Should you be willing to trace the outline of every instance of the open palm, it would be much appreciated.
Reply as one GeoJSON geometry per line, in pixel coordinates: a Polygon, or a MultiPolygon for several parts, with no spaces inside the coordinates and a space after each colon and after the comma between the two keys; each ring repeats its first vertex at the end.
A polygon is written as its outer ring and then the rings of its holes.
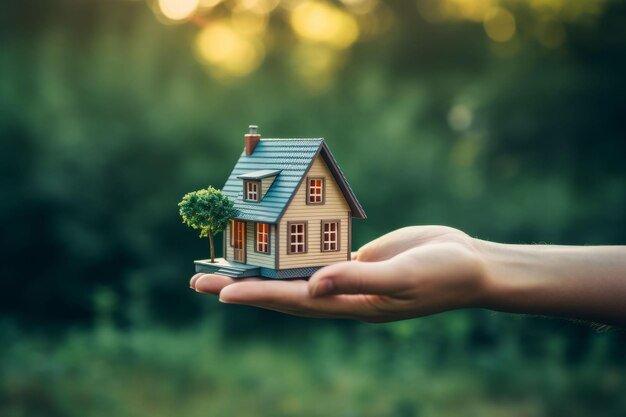
{"type": "Polygon", "coordinates": [[[198,292],[219,295],[221,302],[251,305],[295,315],[311,317],[356,319],[371,322],[385,322],[422,316],[453,309],[479,305],[484,276],[479,247],[476,241],[461,231],[443,226],[416,226],[397,230],[368,243],[352,256],[354,260],[331,265],[317,271],[310,280],[272,281],[253,278],[234,280],[225,276],[210,274],[195,274],[189,285],[198,292]]]}

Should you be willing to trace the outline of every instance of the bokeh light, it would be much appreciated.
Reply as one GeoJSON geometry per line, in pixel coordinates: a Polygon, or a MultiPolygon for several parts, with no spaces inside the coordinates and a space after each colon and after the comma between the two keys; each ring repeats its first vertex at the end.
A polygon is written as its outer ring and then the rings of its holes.
{"type": "Polygon", "coordinates": [[[371,13],[375,11],[379,4],[378,0],[340,0],[346,7],[350,12],[357,14],[367,14],[371,13]]]}
{"type": "Polygon", "coordinates": [[[373,39],[378,37],[392,28],[395,21],[395,16],[387,4],[377,4],[375,13],[371,13],[357,14],[356,16],[359,27],[359,39],[373,39]]]}
{"type": "Polygon", "coordinates": [[[199,0],[199,7],[201,8],[205,8],[209,9],[215,7],[223,1],[221,0],[199,0]]]}
{"type": "Polygon", "coordinates": [[[316,1],[305,1],[299,5],[293,10],[290,21],[294,32],[302,39],[309,41],[325,43],[336,48],[346,48],[353,44],[358,38],[359,30],[356,19],[345,11],[327,3],[316,1]]]}
{"type": "Polygon", "coordinates": [[[471,126],[473,118],[473,114],[469,107],[463,104],[457,104],[452,107],[448,113],[448,123],[451,128],[456,131],[462,131],[466,130],[471,126]]]}
{"type": "Polygon", "coordinates": [[[253,12],[259,14],[268,14],[276,8],[280,2],[280,0],[239,0],[239,1],[231,3],[233,10],[237,11],[241,11],[245,10],[253,12]]]}
{"type": "MultiPolygon", "coordinates": [[[[279,50],[297,48],[300,43],[323,45],[318,51],[303,49],[293,50],[291,56],[320,54],[322,61],[312,66],[329,69],[295,70],[309,74],[301,78],[309,84],[313,77],[308,73],[337,71],[340,65],[326,65],[330,62],[339,62],[349,57],[348,51],[360,40],[364,43],[393,34],[399,17],[406,10],[391,2],[374,0],[150,0],[156,15],[164,23],[189,21],[200,28],[197,50],[202,61],[216,73],[242,76],[252,73],[263,60],[265,56],[279,50]],[[201,46],[209,43],[207,32],[213,38],[221,36],[234,48],[230,51],[221,45],[201,46]],[[205,29],[206,24],[213,25],[218,20],[218,29],[205,29]],[[325,48],[336,49],[340,54],[325,52],[325,48]],[[292,32],[285,32],[284,28],[290,28],[292,32]],[[290,42],[293,37],[299,42],[290,42]]],[[[526,3],[515,0],[414,0],[413,6],[424,20],[433,24],[448,22],[468,22],[483,26],[486,40],[492,41],[489,50],[495,55],[502,57],[518,54],[524,42],[531,40],[546,48],[559,48],[567,42],[567,26],[575,22],[594,22],[606,6],[606,0],[530,0],[526,3]],[[519,32],[530,36],[515,36],[519,32]]],[[[326,81],[314,81],[314,85],[329,85],[326,81]]],[[[332,79],[335,75],[330,75],[323,79],[332,79]]]]}
{"type": "Polygon", "coordinates": [[[465,19],[478,22],[482,21],[488,11],[494,6],[495,0],[448,0],[445,2],[447,13],[459,19],[465,19]]]}
{"type": "Polygon", "coordinates": [[[235,29],[239,32],[246,35],[260,35],[265,31],[268,21],[268,14],[261,14],[245,10],[240,12],[233,12],[231,19],[234,30],[235,29]]]}
{"type": "Polygon", "coordinates": [[[202,29],[197,38],[196,47],[199,57],[203,62],[208,64],[221,75],[242,76],[246,75],[256,69],[261,62],[264,56],[264,50],[259,43],[247,37],[236,30],[229,24],[223,21],[216,21],[209,24],[202,29]]]}
{"type": "Polygon", "coordinates": [[[158,0],[158,5],[161,12],[165,17],[171,20],[178,21],[187,19],[192,16],[199,6],[199,0],[158,0]]]}
{"type": "Polygon", "coordinates": [[[505,42],[510,40],[514,35],[516,31],[516,22],[514,16],[506,9],[498,7],[494,7],[487,12],[483,22],[485,31],[492,40],[500,42],[505,42]]]}

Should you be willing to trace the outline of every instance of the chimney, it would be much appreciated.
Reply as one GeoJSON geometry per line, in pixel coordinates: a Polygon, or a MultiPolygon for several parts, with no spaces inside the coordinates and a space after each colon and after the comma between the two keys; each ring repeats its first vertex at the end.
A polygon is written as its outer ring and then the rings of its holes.
{"type": "Polygon", "coordinates": [[[245,151],[247,156],[252,155],[256,146],[260,140],[261,136],[258,132],[258,126],[254,125],[250,125],[248,129],[249,129],[248,133],[245,136],[245,151]]]}

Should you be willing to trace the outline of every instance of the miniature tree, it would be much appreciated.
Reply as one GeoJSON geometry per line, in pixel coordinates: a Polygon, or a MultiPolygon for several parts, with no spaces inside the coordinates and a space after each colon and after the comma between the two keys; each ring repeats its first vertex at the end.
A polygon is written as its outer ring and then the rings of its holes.
{"type": "Polygon", "coordinates": [[[186,194],[178,205],[183,222],[194,229],[200,229],[200,237],[209,237],[211,263],[215,263],[214,246],[214,236],[220,232],[224,231],[229,221],[239,213],[231,200],[219,190],[210,186],[206,189],[203,189],[186,194]]]}

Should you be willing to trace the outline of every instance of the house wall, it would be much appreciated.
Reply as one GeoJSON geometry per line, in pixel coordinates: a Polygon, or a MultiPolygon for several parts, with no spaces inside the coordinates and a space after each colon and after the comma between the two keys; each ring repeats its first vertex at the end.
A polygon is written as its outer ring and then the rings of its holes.
{"type": "MultiPolygon", "coordinates": [[[[259,253],[255,252],[255,236],[256,228],[254,222],[246,222],[246,263],[252,265],[275,269],[276,231],[276,225],[272,224],[270,226],[270,254],[259,253]]],[[[226,260],[233,261],[234,259],[234,250],[230,244],[231,224],[229,224],[223,234],[225,247],[224,256],[226,260]]]]}
{"type": "Polygon", "coordinates": [[[343,194],[323,159],[318,155],[301,183],[280,222],[279,227],[279,252],[278,269],[298,268],[303,267],[322,266],[349,259],[350,247],[349,231],[350,227],[350,209],[343,194]],[[288,227],[287,222],[308,221],[307,240],[307,253],[301,254],[288,254],[287,249],[288,245],[287,234],[288,227]],[[335,252],[321,252],[321,220],[340,219],[340,250],[335,252]],[[306,199],[307,195],[306,190],[307,185],[306,176],[313,177],[325,177],[325,205],[306,205],[306,199]]]}
{"type": "Polygon", "coordinates": [[[262,195],[261,193],[262,198],[264,197],[276,178],[274,175],[273,177],[271,177],[263,178],[261,182],[261,189],[262,195]]]}
{"type": "Polygon", "coordinates": [[[271,224],[270,227],[270,253],[268,254],[255,252],[255,238],[256,226],[254,222],[246,222],[246,258],[247,264],[275,269],[275,225],[271,224]]]}
{"type": "Polygon", "coordinates": [[[230,245],[231,227],[232,222],[231,224],[229,221],[229,225],[228,225],[223,233],[223,249],[224,247],[223,257],[227,260],[232,261],[233,259],[233,249],[230,245]]]}

